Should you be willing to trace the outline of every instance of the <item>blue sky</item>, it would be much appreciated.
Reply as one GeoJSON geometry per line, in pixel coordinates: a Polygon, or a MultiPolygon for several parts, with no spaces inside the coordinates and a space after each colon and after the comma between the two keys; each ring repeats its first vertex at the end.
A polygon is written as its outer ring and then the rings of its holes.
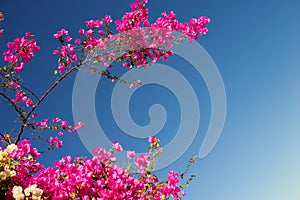
{"type": "MultiPolygon", "coordinates": [[[[148,5],[152,23],[163,11],[174,11],[181,22],[200,15],[210,16],[209,33],[198,41],[211,56],[218,67],[224,83],[227,99],[227,113],[223,132],[217,144],[211,153],[191,169],[198,176],[187,189],[187,196],[183,199],[228,200],[300,200],[300,194],[300,93],[300,28],[299,24],[300,14],[300,2],[296,0],[279,1],[275,0],[253,1],[230,0],[196,1],[157,1],[151,0],[148,5]]],[[[4,22],[5,34],[1,41],[0,51],[5,50],[5,43],[29,31],[35,34],[41,51],[26,68],[23,78],[27,86],[41,94],[54,80],[53,70],[56,66],[56,58],[52,53],[58,43],[52,36],[58,29],[65,28],[75,37],[78,29],[84,26],[85,20],[102,18],[105,14],[111,14],[113,19],[119,19],[129,8],[129,0],[118,1],[69,1],[21,1],[17,2],[1,0],[0,7],[6,18],[4,22]]],[[[164,146],[176,135],[170,134],[179,126],[180,112],[176,98],[169,90],[158,85],[147,85],[142,87],[133,95],[130,107],[132,116],[136,123],[143,125],[148,123],[147,113],[150,105],[161,102],[168,114],[166,125],[159,135],[164,146]]],[[[201,76],[194,75],[188,64],[174,56],[166,63],[179,71],[189,80],[197,94],[201,111],[200,129],[193,143],[179,160],[158,172],[163,177],[169,169],[182,170],[188,158],[198,152],[210,119],[210,100],[206,86],[201,76]]],[[[114,86],[108,81],[101,79],[102,89],[99,85],[96,100],[102,103],[96,105],[98,119],[111,140],[118,140],[128,148],[135,147],[140,151],[142,145],[146,144],[145,140],[123,136],[113,120],[111,112],[104,103],[109,103],[110,92],[114,86]]],[[[61,117],[72,121],[72,91],[76,74],[73,74],[47,98],[38,111],[40,116],[61,117]]],[[[63,149],[50,152],[47,156],[42,158],[43,163],[50,165],[55,160],[66,154],[73,155],[89,155],[77,135],[66,135],[63,149]]],[[[9,129],[10,116],[7,110],[2,106],[0,126],[9,129]]]]}

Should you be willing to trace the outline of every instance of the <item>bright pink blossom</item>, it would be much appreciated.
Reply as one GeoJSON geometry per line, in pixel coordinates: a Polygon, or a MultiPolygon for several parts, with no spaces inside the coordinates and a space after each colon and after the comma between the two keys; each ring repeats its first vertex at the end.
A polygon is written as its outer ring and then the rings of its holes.
{"type": "Polygon", "coordinates": [[[48,143],[53,146],[55,145],[57,148],[61,148],[62,146],[62,141],[56,137],[50,137],[49,140],[47,140],[48,143]]]}
{"type": "Polygon", "coordinates": [[[36,127],[40,127],[44,128],[44,129],[48,127],[48,125],[49,119],[46,118],[42,121],[36,122],[36,127]]]}
{"type": "Polygon", "coordinates": [[[156,142],[157,140],[158,139],[154,136],[149,136],[148,140],[150,144],[151,143],[152,144],[156,142]]]}
{"type": "Polygon", "coordinates": [[[108,162],[106,161],[112,162],[110,161],[115,161],[116,159],[112,154],[104,149],[103,149],[99,147],[100,148],[94,148],[92,152],[96,157],[99,161],[104,162],[108,162]]]}
{"type": "Polygon", "coordinates": [[[31,116],[33,117],[31,118],[36,118],[37,117],[37,113],[35,111],[31,116]]]}
{"type": "Polygon", "coordinates": [[[110,15],[106,15],[103,19],[103,21],[109,24],[113,23],[112,22],[112,19],[110,15]]]}
{"type": "MultiPolygon", "coordinates": [[[[90,21],[86,21],[86,26],[90,28],[100,28],[103,24],[104,23],[100,20],[88,20],[90,21]]],[[[85,31],[80,31],[79,34],[82,35],[83,35],[83,32],[85,31]]],[[[81,30],[83,30],[82,28],[81,30]]]]}
{"type": "Polygon", "coordinates": [[[138,85],[142,85],[142,81],[141,80],[137,80],[136,83],[138,85]]]}
{"type": "Polygon", "coordinates": [[[15,68],[15,72],[18,73],[23,71],[24,67],[24,63],[22,62],[20,62],[16,64],[15,68]]]}
{"type": "Polygon", "coordinates": [[[52,121],[55,123],[60,122],[62,120],[60,118],[56,117],[57,118],[53,118],[52,121]]]}
{"type": "Polygon", "coordinates": [[[20,86],[17,82],[11,81],[10,80],[9,85],[14,87],[16,89],[20,88],[20,86]]]}
{"type": "Polygon", "coordinates": [[[104,36],[105,35],[105,31],[103,30],[99,30],[99,34],[100,36],[104,36]]]}
{"type": "Polygon", "coordinates": [[[68,121],[61,120],[61,126],[63,129],[67,129],[68,121]]]}
{"type": "Polygon", "coordinates": [[[66,35],[68,35],[68,31],[64,29],[59,30],[61,31],[56,31],[58,32],[54,34],[53,37],[55,38],[59,38],[63,36],[64,35],[68,36],[66,35]]]}
{"type": "Polygon", "coordinates": [[[135,152],[130,150],[127,150],[127,158],[131,159],[135,156],[135,152]]]}
{"type": "Polygon", "coordinates": [[[74,42],[77,44],[81,44],[81,42],[79,38],[77,38],[77,40],[76,38],[74,42]]]}
{"type": "Polygon", "coordinates": [[[0,38],[4,36],[3,35],[4,29],[0,29],[0,38]]]}
{"type": "Polygon", "coordinates": [[[21,101],[24,102],[25,102],[27,108],[28,107],[32,107],[34,105],[31,99],[25,95],[20,91],[17,91],[15,96],[17,97],[14,99],[12,99],[12,102],[16,102],[16,103],[21,101]]]}
{"type": "Polygon", "coordinates": [[[123,149],[121,145],[117,142],[114,142],[113,144],[113,148],[114,148],[116,152],[121,152],[123,149]]]}
{"type": "Polygon", "coordinates": [[[141,170],[149,166],[150,164],[150,156],[147,154],[140,154],[139,156],[135,157],[134,161],[135,163],[141,170]]]}
{"type": "Polygon", "coordinates": [[[83,128],[84,126],[84,124],[80,121],[79,121],[74,125],[73,130],[76,134],[77,133],[79,128],[83,128]]]}
{"type": "Polygon", "coordinates": [[[24,63],[25,63],[29,62],[34,55],[34,51],[39,52],[40,51],[40,47],[36,45],[36,41],[32,38],[30,32],[30,37],[28,37],[28,33],[26,33],[26,38],[22,37],[23,38],[17,38],[12,42],[8,42],[6,46],[10,49],[3,53],[5,61],[13,65],[14,65],[16,74],[17,73],[23,71],[24,63]]]}

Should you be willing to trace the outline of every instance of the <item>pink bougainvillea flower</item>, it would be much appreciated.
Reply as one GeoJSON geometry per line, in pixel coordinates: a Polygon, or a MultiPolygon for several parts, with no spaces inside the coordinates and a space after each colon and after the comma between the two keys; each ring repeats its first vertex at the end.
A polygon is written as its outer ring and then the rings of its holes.
{"type": "Polygon", "coordinates": [[[20,38],[16,38],[13,42],[8,42],[7,44],[8,50],[3,53],[4,59],[7,62],[13,65],[16,73],[23,71],[24,63],[28,63],[34,55],[34,51],[39,52],[40,51],[40,47],[36,45],[36,41],[33,38],[30,33],[26,33],[26,38],[24,37],[20,38]],[[30,36],[28,39],[28,34],[30,34],[30,36]]]}
{"type": "Polygon", "coordinates": [[[114,148],[116,152],[121,152],[123,149],[121,145],[117,142],[115,141],[113,144],[113,148],[114,148]]]}
{"type": "Polygon", "coordinates": [[[36,127],[40,127],[44,128],[44,129],[48,127],[48,125],[49,119],[46,118],[42,121],[36,122],[36,127]]]}
{"type": "Polygon", "coordinates": [[[15,68],[15,72],[18,73],[23,71],[24,67],[24,63],[22,62],[20,62],[16,64],[15,68]]]}
{"type": "Polygon", "coordinates": [[[26,107],[32,107],[34,105],[32,101],[29,97],[25,96],[22,98],[22,102],[23,100],[26,104],[26,107]]]}
{"type": "Polygon", "coordinates": [[[152,143],[156,142],[157,138],[154,136],[149,136],[148,141],[150,142],[148,143],[154,144],[152,143]]]}
{"type": "Polygon", "coordinates": [[[66,42],[69,42],[73,39],[69,36],[68,36],[65,38],[66,42]]]}
{"type": "Polygon", "coordinates": [[[64,29],[59,30],[61,31],[56,31],[58,32],[54,34],[53,37],[56,38],[62,37],[64,35],[68,36],[66,35],[68,35],[68,31],[64,29]]]}
{"type": "Polygon", "coordinates": [[[92,152],[100,162],[111,161],[115,161],[116,159],[117,158],[113,156],[112,153],[111,154],[108,150],[107,152],[106,150],[99,147],[100,148],[94,148],[92,152]]]}
{"type": "Polygon", "coordinates": [[[63,129],[67,129],[68,121],[61,120],[61,126],[63,129]]]}
{"type": "Polygon", "coordinates": [[[84,126],[84,124],[80,121],[79,121],[74,125],[73,130],[76,134],[77,133],[79,128],[83,128],[84,126]]]}
{"type": "Polygon", "coordinates": [[[4,29],[0,29],[0,37],[4,37],[3,36],[4,29]]]}
{"type": "Polygon", "coordinates": [[[29,38],[33,35],[29,32],[26,32],[25,35],[26,38],[29,38]]]}
{"type": "Polygon", "coordinates": [[[62,141],[56,137],[50,137],[47,141],[50,145],[54,146],[54,144],[57,148],[61,148],[62,146],[62,141]]]}
{"type": "Polygon", "coordinates": [[[74,42],[77,44],[81,44],[81,40],[78,38],[76,38],[74,42]]]}
{"type": "Polygon", "coordinates": [[[9,85],[14,87],[16,89],[20,88],[20,85],[18,83],[11,80],[9,83],[9,85]]]}
{"type": "Polygon", "coordinates": [[[84,29],[81,29],[78,31],[80,35],[84,35],[85,32],[84,29]]]}
{"type": "Polygon", "coordinates": [[[112,19],[110,15],[106,15],[103,19],[103,21],[109,24],[113,23],[112,22],[112,19]]]}
{"type": "Polygon", "coordinates": [[[137,80],[136,83],[138,86],[141,85],[142,85],[142,81],[141,80],[137,80]]]}
{"type": "Polygon", "coordinates": [[[127,150],[127,158],[132,159],[135,155],[135,151],[127,150]]]}
{"type": "Polygon", "coordinates": [[[18,91],[17,90],[16,95],[15,102],[19,102],[23,99],[24,95],[22,92],[18,91]]]}
{"type": "Polygon", "coordinates": [[[60,118],[56,117],[57,118],[53,118],[52,121],[55,123],[60,122],[62,120],[60,118]]]}
{"type": "Polygon", "coordinates": [[[37,113],[35,111],[31,116],[33,117],[31,118],[36,118],[37,117],[37,113]]]}
{"type": "Polygon", "coordinates": [[[139,156],[135,157],[134,161],[135,163],[139,168],[141,170],[149,166],[150,164],[150,158],[149,154],[140,154],[139,156]]]}

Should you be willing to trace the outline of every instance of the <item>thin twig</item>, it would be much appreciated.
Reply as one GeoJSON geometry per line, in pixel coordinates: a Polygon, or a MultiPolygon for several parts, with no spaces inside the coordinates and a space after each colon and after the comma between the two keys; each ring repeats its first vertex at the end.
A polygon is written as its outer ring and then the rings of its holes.
{"type": "Polygon", "coordinates": [[[17,144],[20,139],[25,127],[28,125],[27,122],[30,117],[30,116],[34,111],[47,96],[59,83],[67,77],[70,73],[76,69],[77,69],[84,63],[80,63],[76,65],[71,67],[70,69],[57,80],[54,83],[41,97],[36,103],[36,104],[32,106],[32,108],[28,113],[23,122],[19,130],[17,137],[15,141],[15,144],[17,144]]]}
{"type": "Polygon", "coordinates": [[[10,98],[9,97],[4,94],[6,93],[0,92],[0,95],[4,97],[9,103],[10,101],[10,104],[14,107],[15,111],[19,114],[22,119],[24,120],[26,118],[21,114],[23,114],[23,110],[16,105],[16,103],[12,102],[10,98]]]}
{"type": "MultiPolygon", "coordinates": [[[[39,99],[37,95],[31,90],[20,83],[19,82],[17,83],[21,86],[20,87],[24,89],[30,93],[38,100],[39,99]]],[[[10,81],[12,81],[10,78],[5,76],[4,74],[0,73],[0,76],[5,79],[9,82],[10,81]]]]}

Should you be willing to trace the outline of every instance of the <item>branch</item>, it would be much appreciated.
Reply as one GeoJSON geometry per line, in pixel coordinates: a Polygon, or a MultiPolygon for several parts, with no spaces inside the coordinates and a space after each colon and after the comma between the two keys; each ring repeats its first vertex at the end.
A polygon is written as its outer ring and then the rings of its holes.
{"type": "Polygon", "coordinates": [[[14,108],[15,110],[20,116],[24,121],[25,117],[23,114],[23,110],[16,105],[16,103],[12,102],[9,97],[4,94],[6,93],[0,92],[0,95],[4,97],[7,101],[11,103],[11,104],[14,108]]]}
{"type": "MultiPolygon", "coordinates": [[[[30,93],[38,100],[39,99],[37,95],[31,90],[28,88],[24,86],[20,83],[19,84],[19,80],[18,83],[20,86],[20,87],[24,89],[30,93]]],[[[0,73],[0,76],[5,79],[9,82],[12,81],[10,78],[5,76],[4,74],[0,73]]]]}
{"type": "Polygon", "coordinates": [[[15,144],[17,144],[20,139],[25,127],[28,126],[27,122],[30,117],[30,116],[34,111],[40,104],[48,95],[59,83],[63,80],[72,72],[76,69],[78,69],[83,63],[80,62],[80,63],[74,66],[73,66],[64,74],[57,80],[54,83],[42,96],[32,108],[28,113],[23,122],[19,130],[17,137],[15,141],[15,144]]]}
{"type": "Polygon", "coordinates": [[[21,88],[25,89],[27,91],[33,95],[37,100],[39,99],[37,95],[31,90],[24,86],[20,84],[21,88]]]}
{"type": "MultiPolygon", "coordinates": [[[[42,96],[43,97],[39,98],[36,104],[32,106],[31,110],[28,112],[25,118],[21,118],[23,119],[23,122],[20,128],[15,141],[15,144],[17,144],[21,138],[22,133],[24,132],[24,128],[30,125],[27,123],[30,118],[31,115],[34,111],[46,97],[59,83],[63,80],[72,72],[76,69],[79,69],[80,66],[86,64],[86,63],[92,61],[89,59],[88,59],[83,62],[79,62],[77,65],[73,66],[64,74],[57,80],[54,83],[42,96]]],[[[101,70],[101,73],[98,75],[105,76],[109,79],[114,79],[115,77],[118,81],[119,80],[121,79],[117,76],[111,76],[108,70],[101,70]]],[[[117,56],[117,60],[121,61],[120,59],[122,58],[118,57],[117,56]]],[[[92,57],[92,60],[96,60],[95,59],[95,57],[92,57]]],[[[124,55],[125,52],[126,54],[126,50],[124,53],[124,50],[122,55],[124,55]]],[[[103,55],[99,54],[98,57],[103,55]]],[[[104,55],[107,54],[106,52],[104,55]]]]}
{"type": "Polygon", "coordinates": [[[8,138],[6,136],[5,138],[5,134],[4,136],[1,132],[0,135],[3,139],[3,140],[9,144],[10,144],[10,142],[8,138]]]}

